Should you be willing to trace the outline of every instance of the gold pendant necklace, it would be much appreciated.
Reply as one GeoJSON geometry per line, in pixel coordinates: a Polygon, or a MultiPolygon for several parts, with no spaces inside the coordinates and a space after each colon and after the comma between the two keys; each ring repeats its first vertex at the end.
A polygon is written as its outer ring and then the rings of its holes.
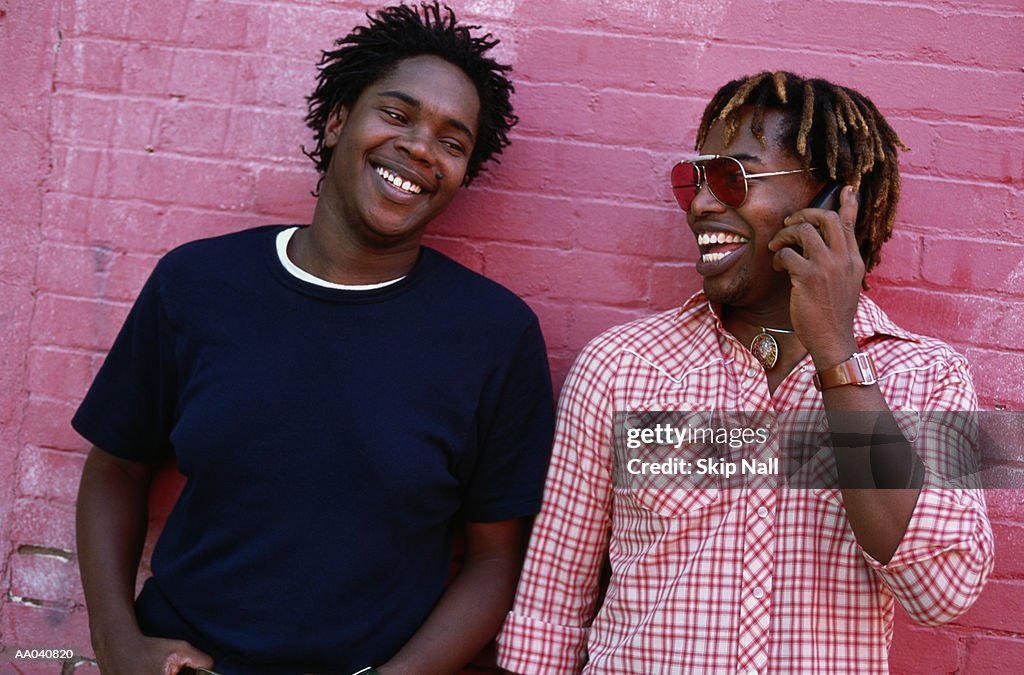
{"type": "Polygon", "coordinates": [[[766,371],[771,369],[777,364],[779,353],[779,347],[777,341],[770,333],[789,334],[794,334],[796,331],[761,327],[761,332],[756,335],[750,344],[749,349],[752,354],[758,361],[766,371]]]}

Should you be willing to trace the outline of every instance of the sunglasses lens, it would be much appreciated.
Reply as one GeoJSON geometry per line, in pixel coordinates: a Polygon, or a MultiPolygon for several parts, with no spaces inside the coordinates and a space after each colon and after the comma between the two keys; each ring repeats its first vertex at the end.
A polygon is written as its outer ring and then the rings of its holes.
{"type": "Polygon", "coordinates": [[[687,212],[698,190],[698,173],[697,168],[692,162],[683,161],[676,164],[671,171],[671,182],[674,197],[682,210],[687,212]]]}
{"type": "Polygon", "coordinates": [[[703,167],[708,184],[715,197],[726,206],[736,208],[743,204],[746,196],[746,185],[742,167],[738,161],[732,158],[720,157],[705,162],[703,167]]]}

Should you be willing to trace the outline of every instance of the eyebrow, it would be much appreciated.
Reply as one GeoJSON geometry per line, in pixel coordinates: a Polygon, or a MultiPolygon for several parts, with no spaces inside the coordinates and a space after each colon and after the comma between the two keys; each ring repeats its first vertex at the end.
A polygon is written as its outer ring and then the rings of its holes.
{"type": "MultiPolygon", "coordinates": [[[[402,91],[396,90],[381,91],[377,95],[380,97],[386,97],[395,98],[418,110],[423,107],[421,102],[414,97],[402,91]]],[[[451,117],[446,117],[445,123],[461,131],[468,136],[471,142],[475,142],[475,137],[473,133],[467,125],[459,119],[451,117]]]]}

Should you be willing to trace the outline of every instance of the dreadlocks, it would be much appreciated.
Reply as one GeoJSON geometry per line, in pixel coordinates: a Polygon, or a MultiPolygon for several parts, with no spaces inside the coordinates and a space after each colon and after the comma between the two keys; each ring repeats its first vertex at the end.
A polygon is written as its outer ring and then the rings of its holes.
{"type": "Polygon", "coordinates": [[[718,91],[705,109],[697,137],[696,148],[702,147],[713,124],[720,120],[724,126],[723,143],[728,146],[736,135],[747,106],[752,108],[750,131],[763,147],[767,147],[763,123],[765,109],[782,112],[786,121],[777,141],[807,168],[814,167],[814,173],[819,179],[851,184],[859,191],[861,204],[855,230],[861,256],[868,272],[879,263],[881,245],[891,237],[900,188],[897,149],[908,149],[869,99],[855,90],[837,85],[821,79],[805,79],[788,71],[766,72],[729,82],[718,91]]]}
{"type": "Polygon", "coordinates": [[[475,86],[480,102],[477,138],[468,162],[465,184],[469,184],[485,163],[509,145],[508,133],[517,122],[510,100],[514,87],[504,74],[512,69],[484,55],[500,42],[489,33],[476,38],[469,33],[480,26],[458,26],[452,9],[445,5],[443,14],[438,1],[432,3],[422,3],[421,9],[404,5],[389,7],[367,15],[368,25],[355,27],[351,33],[335,42],[337,49],[322,52],[316,89],[308,98],[309,108],[305,123],[313,130],[315,145],[312,151],[302,151],[315,162],[322,179],[332,157],[332,149],[324,146],[325,126],[330,116],[341,106],[352,107],[366,87],[389,74],[401,60],[421,55],[435,55],[462,69],[475,86]]]}

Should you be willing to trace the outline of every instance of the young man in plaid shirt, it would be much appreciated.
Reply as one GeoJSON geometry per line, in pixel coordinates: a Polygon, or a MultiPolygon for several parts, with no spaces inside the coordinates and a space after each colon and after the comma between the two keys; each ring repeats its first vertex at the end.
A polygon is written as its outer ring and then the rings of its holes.
{"type": "MultiPolygon", "coordinates": [[[[933,432],[910,433],[905,415],[976,410],[976,397],[966,361],[944,343],[900,329],[861,291],[865,272],[878,264],[881,245],[890,237],[899,190],[897,151],[903,144],[869,99],[848,88],[779,71],[730,82],[715,95],[704,114],[697,140],[698,155],[673,167],[672,189],[698,242],[704,288],[678,309],[610,330],[587,345],[574,366],[562,393],[553,459],[515,603],[499,639],[499,664],[515,673],[886,672],[896,601],[921,624],[948,622],[974,603],[993,564],[992,535],[979,489],[954,489],[935,474],[920,439],[933,432]],[[680,431],[654,442],[668,449],[646,468],[680,476],[636,476],[643,452],[622,455],[622,437],[650,446],[657,425],[630,430],[630,420],[674,419],[656,411],[688,411],[705,421],[730,410],[762,419],[760,451],[778,455],[787,443],[805,454],[797,464],[811,479],[784,474],[782,488],[715,475],[708,455],[699,477],[680,431]],[[819,421],[801,437],[773,428],[787,413],[819,421]]],[[[971,448],[969,426],[954,423],[934,431],[930,446],[945,452],[971,448]]]]}

